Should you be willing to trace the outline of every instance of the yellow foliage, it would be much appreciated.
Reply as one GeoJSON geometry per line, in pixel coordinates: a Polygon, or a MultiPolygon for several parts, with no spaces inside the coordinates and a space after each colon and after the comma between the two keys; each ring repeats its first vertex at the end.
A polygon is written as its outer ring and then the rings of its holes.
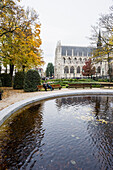
{"type": "MultiPolygon", "coordinates": [[[[40,48],[40,47],[42,43],[40,36],[40,29],[41,25],[35,22],[38,19],[35,14],[35,12],[33,9],[34,15],[35,16],[30,16],[30,11],[28,12],[30,17],[30,19],[27,18],[27,14],[26,13],[22,8],[18,7],[16,3],[12,0],[6,0],[8,1],[3,0],[2,3],[2,5],[6,5],[4,9],[1,14],[2,16],[1,24],[2,28],[4,27],[5,29],[0,29],[0,42],[1,40],[0,49],[1,49],[0,53],[1,59],[4,64],[9,64],[11,63],[15,65],[17,69],[22,69],[23,65],[26,69],[29,68],[30,68],[38,66],[44,64],[44,62],[42,56],[42,51],[40,48]],[[11,6],[10,10],[6,8],[7,4],[10,8],[11,6]],[[3,31],[5,30],[9,33],[8,34],[3,31]],[[17,17],[17,15],[19,19],[15,18],[17,17]],[[20,16],[22,17],[19,18],[19,15],[20,16]],[[11,30],[12,32],[8,31],[11,30]]],[[[20,0],[16,0],[18,1],[20,0]]]]}

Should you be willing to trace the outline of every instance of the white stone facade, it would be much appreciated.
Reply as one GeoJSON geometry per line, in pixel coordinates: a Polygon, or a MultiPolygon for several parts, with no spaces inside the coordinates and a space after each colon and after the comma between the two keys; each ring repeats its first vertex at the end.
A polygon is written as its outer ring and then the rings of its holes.
{"type": "MultiPolygon", "coordinates": [[[[78,78],[83,78],[82,72],[82,68],[85,64],[85,60],[86,61],[91,57],[91,53],[92,49],[91,47],[86,47],[68,46],[63,46],[62,47],[61,42],[58,42],[55,53],[55,58],[54,71],[54,75],[56,79],[67,78],[75,78],[80,77],[78,78]]],[[[96,73],[95,76],[108,76],[108,65],[106,61],[94,65],[96,69],[96,73]]]]}

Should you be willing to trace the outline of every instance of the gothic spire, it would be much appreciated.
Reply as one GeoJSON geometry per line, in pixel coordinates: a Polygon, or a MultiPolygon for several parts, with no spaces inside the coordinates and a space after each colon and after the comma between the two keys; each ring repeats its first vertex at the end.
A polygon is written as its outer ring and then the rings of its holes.
{"type": "Polygon", "coordinates": [[[99,33],[98,38],[97,47],[101,47],[102,46],[101,37],[101,33],[99,28],[99,33]]]}

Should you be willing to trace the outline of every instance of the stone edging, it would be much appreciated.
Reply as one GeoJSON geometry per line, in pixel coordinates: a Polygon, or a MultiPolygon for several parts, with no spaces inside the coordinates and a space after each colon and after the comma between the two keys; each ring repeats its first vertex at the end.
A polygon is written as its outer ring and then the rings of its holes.
{"type": "Polygon", "coordinates": [[[99,90],[92,89],[90,90],[75,90],[67,92],[58,92],[57,90],[57,93],[48,94],[39,96],[31,97],[33,98],[28,98],[28,99],[17,102],[9,106],[1,111],[0,112],[0,127],[4,122],[4,121],[12,115],[12,114],[25,106],[29,105],[29,104],[44,100],[50,99],[58,97],[73,96],[89,95],[113,95],[113,90],[105,90],[97,89],[99,90]]]}

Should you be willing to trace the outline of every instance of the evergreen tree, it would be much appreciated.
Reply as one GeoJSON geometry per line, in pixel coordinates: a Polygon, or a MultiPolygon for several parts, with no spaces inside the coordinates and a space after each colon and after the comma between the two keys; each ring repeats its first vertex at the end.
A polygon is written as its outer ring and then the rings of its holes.
{"type": "Polygon", "coordinates": [[[48,63],[46,70],[46,76],[48,77],[52,77],[54,74],[54,67],[52,63],[48,63]]]}
{"type": "Polygon", "coordinates": [[[25,75],[24,87],[24,91],[27,92],[32,92],[37,91],[37,85],[41,84],[40,83],[40,76],[38,72],[39,71],[33,70],[29,70],[25,75]]]}

